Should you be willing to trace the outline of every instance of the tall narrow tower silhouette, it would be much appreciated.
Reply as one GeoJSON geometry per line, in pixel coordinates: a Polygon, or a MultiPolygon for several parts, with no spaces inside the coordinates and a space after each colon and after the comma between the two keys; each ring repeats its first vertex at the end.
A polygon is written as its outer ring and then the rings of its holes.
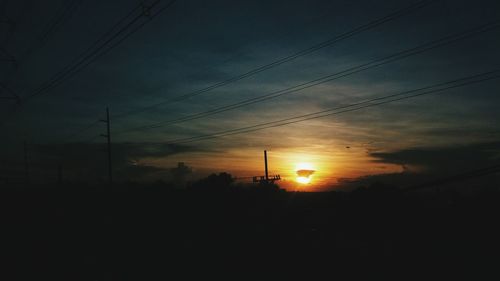
{"type": "Polygon", "coordinates": [[[265,171],[265,175],[263,176],[254,176],[253,178],[253,182],[257,183],[261,183],[268,184],[281,179],[280,175],[274,175],[270,177],[269,178],[268,167],[267,150],[264,150],[264,159],[265,171]]]}
{"type": "Polygon", "coordinates": [[[267,182],[269,181],[268,170],[267,152],[267,150],[264,150],[264,154],[265,170],[265,178],[267,182]]]}
{"type": "Polygon", "coordinates": [[[110,124],[110,120],[109,109],[110,108],[106,107],[106,119],[104,120],[99,120],[102,122],[106,123],[106,134],[101,134],[101,136],[106,138],[107,140],[107,146],[108,166],[108,178],[110,187],[111,187],[113,182],[112,171],[112,165],[111,146],[111,139],[110,124]]]}

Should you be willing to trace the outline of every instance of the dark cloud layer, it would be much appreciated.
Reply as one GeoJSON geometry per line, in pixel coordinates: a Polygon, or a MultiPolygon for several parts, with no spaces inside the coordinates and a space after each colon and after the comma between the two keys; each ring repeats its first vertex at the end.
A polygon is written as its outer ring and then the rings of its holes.
{"type": "MultiPolygon", "coordinates": [[[[365,176],[355,180],[341,182],[340,186],[351,188],[362,185],[368,185],[372,183],[378,182],[395,185],[401,187],[413,187],[422,184],[432,182],[439,179],[445,179],[484,168],[500,165],[500,142],[492,142],[450,147],[434,147],[407,149],[391,152],[372,152],[370,155],[375,158],[375,163],[388,164],[395,164],[403,166],[403,172],[399,173],[380,174],[365,176]]],[[[495,174],[477,178],[472,182],[466,182],[454,183],[455,185],[466,186],[468,185],[489,187],[494,186],[500,183],[500,174],[495,174]]]]}
{"type": "MultiPolygon", "coordinates": [[[[49,180],[54,180],[57,172],[57,167],[60,165],[64,172],[66,179],[81,181],[106,180],[107,174],[107,146],[103,143],[69,143],[63,144],[28,145],[29,159],[31,174],[43,181],[49,180]]],[[[155,158],[162,158],[183,153],[206,150],[192,146],[179,145],[160,143],[114,143],[112,146],[112,152],[113,170],[118,181],[129,180],[148,180],[163,178],[167,175],[168,167],[159,167],[150,165],[146,163],[141,163],[141,159],[150,157],[155,158]]],[[[18,159],[12,159],[14,155],[10,155],[10,159],[4,158],[2,170],[4,171],[8,170],[11,175],[23,176],[23,163],[18,159]]]]}
{"type": "Polygon", "coordinates": [[[500,157],[500,142],[493,142],[491,143],[474,144],[462,146],[446,147],[436,147],[408,149],[394,152],[372,152],[371,156],[375,158],[375,162],[382,163],[398,164],[404,166],[415,166],[422,167],[424,172],[436,172],[438,173],[460,171],[469,168],[478,168],[499,163],[500,157]]]}

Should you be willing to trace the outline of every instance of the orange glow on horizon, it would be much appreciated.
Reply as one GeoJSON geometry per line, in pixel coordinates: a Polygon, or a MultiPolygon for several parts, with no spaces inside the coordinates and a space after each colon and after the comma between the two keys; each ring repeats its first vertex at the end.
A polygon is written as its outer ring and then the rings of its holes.
{"type": "MultiPolygon", "coordinates": [[[[288,190],[309,191],[318,191],[333,190],[345,180],[355,179],[366,175],[388,173],[401,172],[401,166],[394,164],[382,164],[375,162],[364,150],[344,149],[326,149],[322,147],[308,147],[293,149],[268,149],[269,176],[280,175],[282,180],[276,182],[280,187],[288,190]],[[308,174],[308,170],[314,172],[308,174]]],[[[176,166],[178,162],[184,162],[188,155],[190,160],[186,164],[194,169],[194,179],[207,176],[211,173],[226,172],[238,177],[264,176],[263,154],[261,150],[253,149],[239,149],[237,150],[229,150],[222,154],[216,154],[201,152],[182,154],[159,158],[151,157],[140,159],[142,163],[152,166],[168,168],[176,166]]]]}

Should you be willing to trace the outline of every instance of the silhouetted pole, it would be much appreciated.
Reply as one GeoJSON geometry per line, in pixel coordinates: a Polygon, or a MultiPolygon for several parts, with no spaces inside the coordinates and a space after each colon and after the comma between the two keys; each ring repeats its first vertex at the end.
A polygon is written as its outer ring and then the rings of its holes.
{"type": "Polygon", "coordinates": [[[265,151],[264,149],[264,153],[265,167],[265,176],[266,182],[269,182],[268,171],[267,153],[266,149],[265,151]]]}
{"type": "Polygon", "coordinates": [[[25,180],[26,184],[29,184],[30,180],[29,177],[29,173],[28,150],[26,140],[23,144],[24,153],[24,157],[25,175],[25,180]]]}
{"type": "Polygon", "coordinates": [[[267,150],[264,150],[264,157],[265,171],[265,175],[263,176],[255,176],[253,177],[253,181],[254,183],[265,184],[274,183],[274,181],[281,180],[281,179],[280,175],[273,175],[270,179],[269,176],[268,169],[267,154],[267,150]]]}
{"type": "Polygon", "coordinates": [[[109,109],[110,108],[106,107],[106,120],[99,120],[102,122],[106,123],[107,127],[107,134],[102,134],[100,135],[107,138],[108,163],[108,174],[109,182],[110,186],[111,186],[113,182],[112,177],[112,166],[111,147],[111,143],[110,124],[109,109]]]}

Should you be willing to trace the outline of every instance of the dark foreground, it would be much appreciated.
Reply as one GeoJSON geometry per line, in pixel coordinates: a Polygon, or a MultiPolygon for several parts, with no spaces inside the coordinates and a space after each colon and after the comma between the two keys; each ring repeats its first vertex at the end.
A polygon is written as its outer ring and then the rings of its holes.
{"type": "Polygon", "coordinates": [[[393,191],[367,191],[351,193],[285,193],[246,191],[210,193],[156,189],[107,192],[100,190],[72,190],[66,188],[40,188],[22,191],[3,189],[1,193],[2,223],[2,274],[9,277],[2,280],[207,280],[229,277],[234,280],[281,280],[291,276],[307,280],[332,280],[345,274],[371,281],[383,276],[401,279],[431,279],[461,276],[471,280],[499,280],[500,261],[499,192],[491,191],[464,196],[451,192],[430,192],[408,193],[393,191]]]}

